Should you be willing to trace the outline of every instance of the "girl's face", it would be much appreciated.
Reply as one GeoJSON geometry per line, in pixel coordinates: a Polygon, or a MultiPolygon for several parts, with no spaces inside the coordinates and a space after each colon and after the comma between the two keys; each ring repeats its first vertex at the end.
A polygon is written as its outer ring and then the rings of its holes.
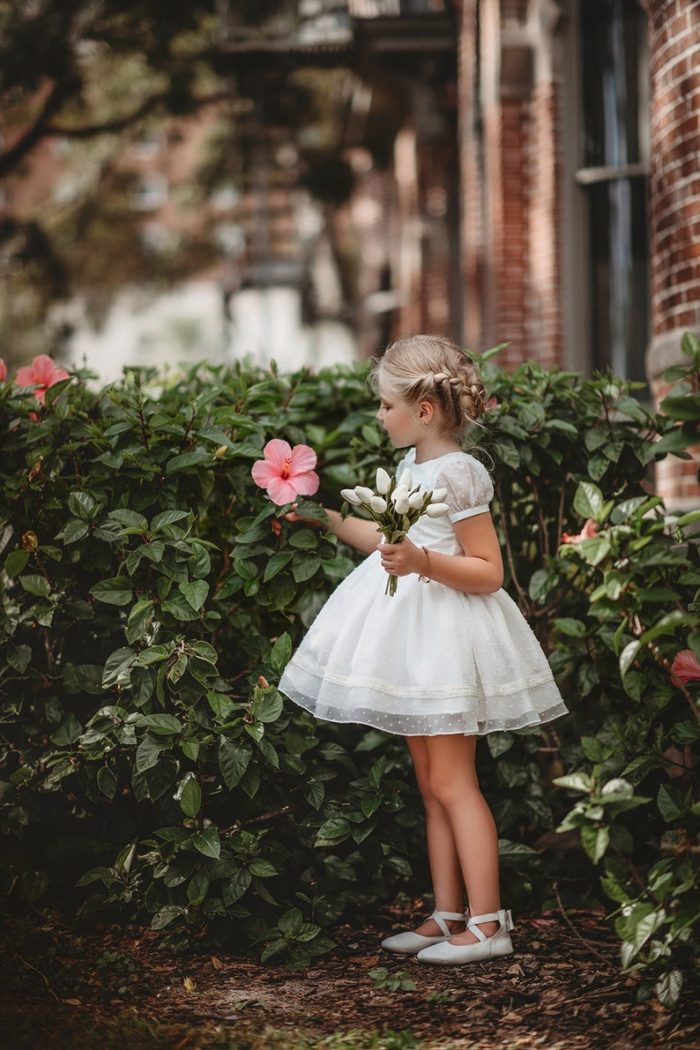
{"type": "Polygon", "coordinates": [[[416,434],[421,429],[416,417],[420,406],[411,406],[403,400],[380,389],[380,405],[376,417],[387,433],[393,445],[398,448],[415,444],[416,434]]]}

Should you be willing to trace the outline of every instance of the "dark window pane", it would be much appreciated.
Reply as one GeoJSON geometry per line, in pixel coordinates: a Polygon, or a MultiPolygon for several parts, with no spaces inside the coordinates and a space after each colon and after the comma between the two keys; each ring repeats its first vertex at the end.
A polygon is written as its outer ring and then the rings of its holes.
{"type": "Polygon", "coordinates": [[[591,270],[591,293],[593,360],[594,368],[601,369],[610,366],[615,374],[634,380],[644,380],[644,355],[648,334],[648,264],[646,222],[646,179],[640,178],[620,179],[594,184],[585,189],[588,197],[591,270]]]}
{"type": "Polygon", "coordinates": [[[583,118],[582,167],[621,166],[640,161],[639,108],[640,65],[643,60],[647,17],[636,0],[584,0],[581,4],[581,53],[583,118]]]}

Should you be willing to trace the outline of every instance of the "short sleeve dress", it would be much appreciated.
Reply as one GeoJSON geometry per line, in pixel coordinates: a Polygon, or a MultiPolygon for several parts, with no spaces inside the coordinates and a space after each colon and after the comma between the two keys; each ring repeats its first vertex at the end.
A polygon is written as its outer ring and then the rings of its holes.
{"type": "MultiPolygon", "coordinates": [[[[278,689],[318,718],[341,723],[359,723],[404,736],[449,734],[482,735],[497,731],[541,725],[568,713],[540,644],[515,602],[502,588],[491,594],[470,594],[434,581],[425,584],[416,573],[399,577],[395,596],[385,594],[387,574],[375,549],[338,585],[317,615],[283,672],[278,689]]],[[[458,450],[416,464],[412,447],[397,467],[398,480],[408,467],[412,484],[427,490],[446,487],[449,513],[435,520],[423,515],[406,534],[416,544],[437,552],[463,554],[452,523],[488,510],[494,489],[488,471],[478,459],[458,450]]]]}

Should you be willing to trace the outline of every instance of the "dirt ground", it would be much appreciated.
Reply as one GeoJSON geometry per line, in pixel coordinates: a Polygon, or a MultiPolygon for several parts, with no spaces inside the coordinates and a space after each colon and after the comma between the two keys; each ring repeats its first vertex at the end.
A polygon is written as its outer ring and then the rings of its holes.
{"type": "Polygon", "coordinates": [[[37,912],[33,919],[4,919],[0,931],[3,973],[0,989],[0,1045],[5,1050],[124,1050],[268,1050],[366,1050],[530,1050],[581,1050],[585,1048],[689,1050],[700,1047],[700,1018],[696,989],[687,989],[678,1008],[670,1012],[654,1001],[636,1002],[637,982],[618,973],[616,939],[596,912],[549,913],[536,917],[515,916],[514,955],[491,962],[451,967],[429,965],[385,952],[378,945],[384,935],[417,925],[426,914],[426,905],[418,899],[411,910],[388,910],[378,918],[376,927],[359,930],[346,925],[335,930],[336,948],[305,972],[290,972],[272,960],[265,965],[225,953],[173,955],[158,948],[158,936],[150,930],[127,934],[115,926],[97,928],[88,936],[75,934],[53,917],[37,912]]]}

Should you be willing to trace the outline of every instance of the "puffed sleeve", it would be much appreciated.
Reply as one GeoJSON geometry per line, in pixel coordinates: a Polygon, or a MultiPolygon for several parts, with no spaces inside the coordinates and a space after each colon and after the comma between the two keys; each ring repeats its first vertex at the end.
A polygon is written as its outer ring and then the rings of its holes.
{"type": "Polygon", "coordinates": [[[487,511],[494,494],[493,482],[485,466],[473,457],[466,455],[445,464],[436,481],[436,487],[444,487],[448,490],[444,502],[449,506],[448,517],[453,523],[468,517],[487,511]]]}

